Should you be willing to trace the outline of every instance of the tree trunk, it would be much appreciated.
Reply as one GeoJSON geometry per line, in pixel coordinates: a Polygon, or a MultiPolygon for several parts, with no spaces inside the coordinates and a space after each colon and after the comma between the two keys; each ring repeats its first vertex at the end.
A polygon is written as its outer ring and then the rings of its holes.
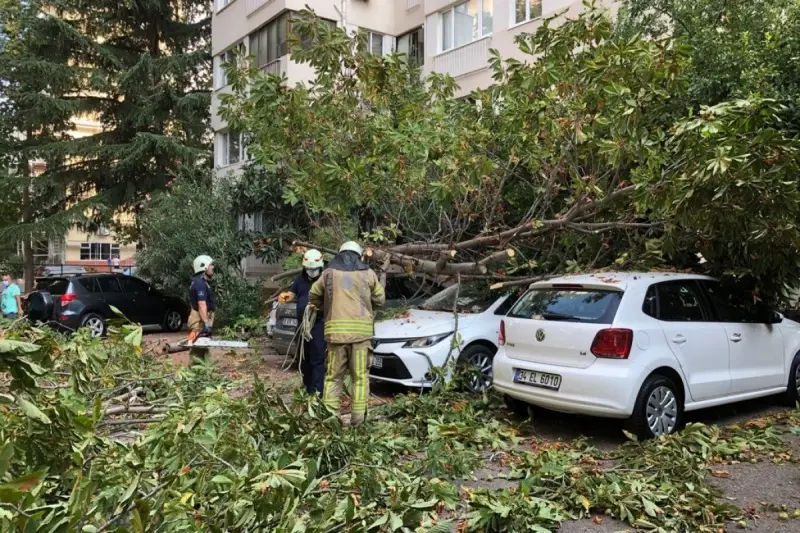
{"type": "MultiPolygon", "coordinates": [[[[33,290],[35,283],[35,270],[32,240],[33,236],[29,234],[23,238],[22,246],[23,266],[24,293],[28,293],[33,290]]],[[[22,223],[26,224],[31,222],[31,209],[30,186],[31,171],[29,162],[26,157],[21,164],[21,171],[23,178],[21,199],[22,207],[22,223]]]]}

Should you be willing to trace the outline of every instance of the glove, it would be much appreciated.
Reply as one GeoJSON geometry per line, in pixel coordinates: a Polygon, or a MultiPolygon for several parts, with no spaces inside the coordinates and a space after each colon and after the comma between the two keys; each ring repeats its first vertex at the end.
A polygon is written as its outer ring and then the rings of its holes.
{"type": "Polygon", "coordinates": [[[279,303],[285,304],[291,302],[293,299],[293,294],[290,292],[284,292],[279,295],[278,299],[279,303]]]}
{"type": "Polygon", "coordinates": [[[203,326],[200,333],[201,336],[210,337],[212,332],[210,324],[207,321],[203,326]]]}

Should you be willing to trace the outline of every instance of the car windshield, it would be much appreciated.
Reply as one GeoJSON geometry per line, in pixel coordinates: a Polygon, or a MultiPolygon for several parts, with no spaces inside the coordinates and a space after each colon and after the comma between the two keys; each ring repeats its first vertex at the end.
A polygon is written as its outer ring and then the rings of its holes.
{"type": "Polygon", "coordinates": [[[517,318],[562,321],[597,323],[612,323],[621,298],[622,293],[615,291],[583,289],[534,289],[526,293],[509,312],[509,316],[517,318]]]}
{"type": "Polygon", "coordinates": [[[451,286],[429,298],[417,308],[432,311],[453,311],[457,295],[458,299],[456,307],[459,313],[467,313],[478,314],[486,311],[501,295],[495,291],[491,291],[488,284],[484,282],[468,282],[451,286]]]}

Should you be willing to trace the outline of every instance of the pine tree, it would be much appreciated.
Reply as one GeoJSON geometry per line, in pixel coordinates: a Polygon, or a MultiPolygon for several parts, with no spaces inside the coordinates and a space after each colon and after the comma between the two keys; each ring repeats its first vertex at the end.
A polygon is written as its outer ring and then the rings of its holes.
{"type": "Polygon", "coordinates": [[[22,243],[26,289],[32,289],[33,271],[32,239],[43,237],[61,237],[70,223],[70,213],[63,210],[64,186],[51,176],[42,176],[36,171],[37,163],[58,167],[61,159],[52,148],[67,140],[67,132],[71,127],[71,118],[82,111],[82,101],[69,97],[85,74],[85,70],[70,61],[70,51],[51,38],[47,19],[40,17],[43,8],[38,1],[0,0],[0,82],[2,89],[0,100],[0,185],[3,191],[0,242],[8,269],[8,257],[16,249],[17,241],[22,243]],[[61,212],[62,216],[49,218],[48,214],[61,212]]]}
{"type": "Polygon", "coordinates": [[[135,212],[146,195],[165,188],[181,166],[192,168],[210,164],[210,137],[209,128],[211,63],[209,54],[211,1],[206,0],[43,0],[55,40],[69,44],[74,62],[88,68],[89,75],[75,97],[87,103],[87,115],[100,120],[104,129],[102,133],[64,144],[60,153],[69,156],[60,167],[51,169],[62,180],[71,184],[69,201],[92,207],[96,221],[107,222],[114,213],[124,210],[135,212]]]}
{"type": "Polygon", "coordinates": [[[143,199],[153,192],[164,189],[179,171],[210,166],[210,131],[209,127],[211,62],[209,53],[211,1],[205,0],[37,0],[0,0],[8,38],[3,46],[14,52],[0,61],[0,79],[6,80],[0,113],[0,126],[16,133],[7,138],[9,153],[19,154],[8,168],[17,169],[9,179],[34,181],[37,187],[22,187],[22,192],[33,194],[22,223],[1,232],[5,238],[20,238],[34,231],[55,235],[76,223],[90,229],[101,223],[128,232],[129,239],[137,239],[136,228],[113,224],[113,216],[121,212],[136,213],[143,199]],[[74,119],[87,118],[101,122],[103,132],[77,139],[67,136],[74,119]],[[31,178],[29,160],[42,159],[48,164],[43,175],[31,178]]]}

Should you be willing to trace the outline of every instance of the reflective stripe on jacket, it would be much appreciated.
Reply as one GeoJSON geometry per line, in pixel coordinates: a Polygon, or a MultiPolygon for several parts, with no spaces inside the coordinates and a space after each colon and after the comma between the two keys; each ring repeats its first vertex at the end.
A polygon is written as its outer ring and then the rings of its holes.
{"type": "Polygon", "coordinates": [[[373,307],[381,307],[385,302],[385,292],[373,270],[344,271],[332,269],[323,271],[321,276],[312,286],[309,297],[309,303],[324,309],[325,325],[325,337],[328,342],[336,344],[348,344],[370,340],[374,334],[373,307]]]}

